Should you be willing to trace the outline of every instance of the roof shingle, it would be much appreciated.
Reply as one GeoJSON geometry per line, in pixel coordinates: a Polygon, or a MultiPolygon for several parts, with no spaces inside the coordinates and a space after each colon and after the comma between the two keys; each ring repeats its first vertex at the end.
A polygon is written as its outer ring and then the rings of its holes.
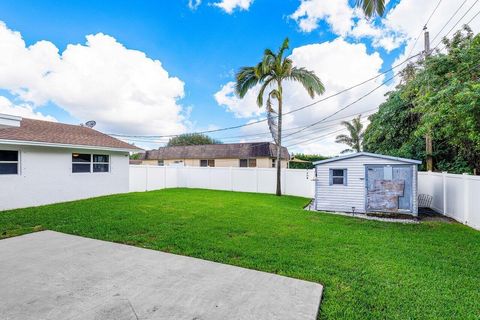
{"type": "Polygon", "coordinates": [[[100,147],[130,150],[142,150],[142,149],[112,137],[90,128],[77,125],[72,125],[46,121],[22,118],[20,127],[15,127],[0,129],[0,140],[13,140],[54,144],[75,145],[83,146],[100,147]]]}
{"type": "MultiPolygon", "coordinates": [[[[244,143],[222,144],[200,145],[184,146],[164,147],[154,150],[147,151],[144,155],[143,160],[159,160],[188,159],[224,159],[233,158],[237,159],[265,157],[276,158],[277,147],[275,144],[268,142],[256,142],[254,143],[244,143]]],[[[282,147],[282,159],[289,159],[289,154],[287,148],[282,147]]]]}

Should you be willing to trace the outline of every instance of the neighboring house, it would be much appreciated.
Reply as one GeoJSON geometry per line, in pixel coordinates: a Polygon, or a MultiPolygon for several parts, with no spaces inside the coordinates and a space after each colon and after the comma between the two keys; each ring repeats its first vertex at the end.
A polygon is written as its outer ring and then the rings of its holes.
{"type": "MultiPolygon", "coordinates": [[[[277,145],[269,142],[256,142],[252,143],[218,144],[185,146],[163,147],[156,150],[148,151],[141,156],[142,164],[150,165],[171,166],[188,166],[211,167],[245,167],[274,168],[276,164],[277,145]]],[[[283,146],[282,151],[282,167],[287,167],[287,162],[290,157],[287,149],[283,146]]]]}
{"type": "Polygon", "coordinates": [[[88,127],[22,118],[14,116],[0,114],[0,210],[40,205],[110,194],[129,192],[129,152],[137,152],[141,149],[106,135],[88,127]]]}
{"type": "Polygon", "coordinates": [[[417,215],[418,211],[417,196],[417,165],[421,164],[421,161],[399,158],[364,152],[360,152],[325,160],[314,162],[316,173],[315,210],[362,213],[369,212],[393,212],[417,215]]]}

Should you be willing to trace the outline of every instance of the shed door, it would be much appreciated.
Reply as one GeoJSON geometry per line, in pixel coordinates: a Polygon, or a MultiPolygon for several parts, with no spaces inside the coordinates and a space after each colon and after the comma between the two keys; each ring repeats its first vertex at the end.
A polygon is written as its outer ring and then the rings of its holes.
{"type": "Polygon", "coordinates": [[[366,165],[366,211],[405,212],[412,212],[412,183],[413,173],[412,166],[408,165],[366,165]]]}

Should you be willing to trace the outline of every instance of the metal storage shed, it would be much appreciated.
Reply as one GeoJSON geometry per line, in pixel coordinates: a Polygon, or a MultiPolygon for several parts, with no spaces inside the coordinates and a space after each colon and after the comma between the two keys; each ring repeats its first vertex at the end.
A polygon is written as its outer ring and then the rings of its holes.
{"type": "Polygon", "coordinates": [[[418,215],[417,190],[417,167],[422,161],[394,157],[364,152],[359,152],[320,161],[314,163],[316,172],[315,199],[315,210],[363,213],[370,212],[387,212],[404,213],[418,215]]]}

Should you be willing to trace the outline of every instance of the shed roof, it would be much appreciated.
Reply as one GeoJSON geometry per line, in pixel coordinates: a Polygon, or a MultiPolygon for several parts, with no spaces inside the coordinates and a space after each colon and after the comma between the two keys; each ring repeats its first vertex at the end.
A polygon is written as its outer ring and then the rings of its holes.
{"type": "Polygon", "coordinates": [[[315,165],[320,165],[332,162],[348,159],[363,156],[382,159],[391,160],[405,163],[416,164],[420,164],[423,162],[416,160],[396,157],[378,154],[366,152],[356,152],[358,153],[347,154],[349,155],[340,156],[324,160],[319,161],[312,163],[315,165]]]}
{"type": "MultiPolygon", "coordinates": [[[[147,151],[144,155],[143,160],[163,160],[186,159],[212,159],[233,158],[238,159],[249,158],[268,157],[272,158],[276,157],[277,147],[276,145],[270,142],[257,142],[253,143],[244,143],[222,144],[199,145],[185,146],[162,147],[158,149],[147,151]]],[[[282,147],[282,158],[288,160],[289,158],[288,148],[282,147]]]]}
{"type": "Polygon", "coordinates": [[[21,118],[19,127],[13,127],[0,128],[0,143],[31,145],[60,146],[67,147],[90,147],[98,149],[109,149],[123,151],[138,151],[143,150],[137,147],[90,128],[77,125],[73,125],[25,118],[21,118]]]}

